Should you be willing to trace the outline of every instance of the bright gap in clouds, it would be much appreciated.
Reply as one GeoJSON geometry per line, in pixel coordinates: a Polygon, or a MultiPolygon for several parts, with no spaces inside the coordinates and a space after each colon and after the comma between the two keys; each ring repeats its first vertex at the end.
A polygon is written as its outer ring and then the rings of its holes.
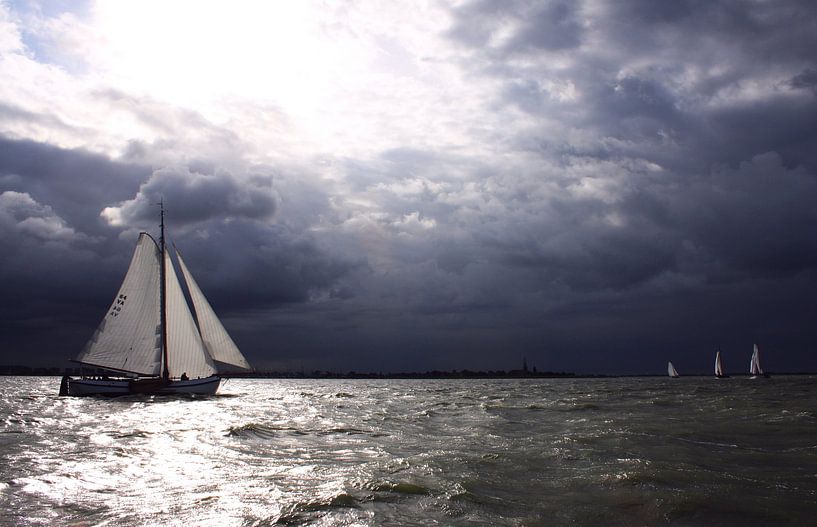
{"type": "Polygon", "coordinates": [[[306,109],[328,89],[328,80],[339,68],[346,69],[359,58],[359,51],[345,43],[340,50],[325,38],[308,4],[299,2],[278,2],[262,3],[240,2],[224,3],[102,0],[94,10],[94,19],[108,46],[105,57],[107,70],[119,82],[176,104],[198,106],[205,105],[220,97],[233,96],[270,101],[295,109],[306,109]]]}
{"type": "Polygon", "coordinates": [[[401,3],[377,7],[311,2],[178,2],[101,0],[93,10],[93,23],[105,45],[98,58],[102,80],[129,93],[149,95],[167,103],[196,110],[216,124],[235,123],[234,103],[279,109],[292,125],[325,149],[404,145],[439,132],[456,135],[452,118],[442,127],[441,109],[452,100],[463,106],[464,94],[450,95],[463,87],[457,71],[440,62],[425,60],[436,55],[435,38],[447,27],[446,13],[431,5],[415,7],[429,16],[407,20],[401,3]]]}

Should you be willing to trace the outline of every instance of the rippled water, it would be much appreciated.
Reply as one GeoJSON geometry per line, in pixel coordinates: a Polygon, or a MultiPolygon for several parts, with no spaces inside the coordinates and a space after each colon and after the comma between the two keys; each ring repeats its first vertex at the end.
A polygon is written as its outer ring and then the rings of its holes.
{"type": "Polygon", "coordinates": [[[799,525],[817,523],[817,394],[815,377],[778,377],[770,379],[650,378],[522,380],[230,380],[215,397],[197,399],[132,397],[109,399],[57,397],[59,378],[0,377],[0,523],[15,525],[481,525],[799,525]]]}

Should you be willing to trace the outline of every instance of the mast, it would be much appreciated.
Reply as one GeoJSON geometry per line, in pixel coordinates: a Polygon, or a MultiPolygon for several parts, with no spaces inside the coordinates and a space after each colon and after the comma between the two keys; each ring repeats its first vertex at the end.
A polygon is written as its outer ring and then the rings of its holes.
{"type": "Polygon", "coordinates": [[[162,371],[162,377],[165,381],[169,380],[168,356],[167,341],[167,324],[166,301],[166,270],[165,247],[164,222],[164,217],[163,198],[160,203],[160,244],[161,256],[160,279],[160,317],[161,331],[162,353],[162,360],[163,364],[162,371]]]}

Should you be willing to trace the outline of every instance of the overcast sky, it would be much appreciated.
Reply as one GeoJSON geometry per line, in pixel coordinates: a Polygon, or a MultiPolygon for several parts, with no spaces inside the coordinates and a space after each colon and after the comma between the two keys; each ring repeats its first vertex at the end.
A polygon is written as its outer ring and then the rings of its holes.
{"type": "Polygon", "coordinates": [[[523,357],[540,370],[611,373],[662,372],[671,359],[681,373],[710,371],[719,346],[729,372],[746,372],[753,341],[761,345],[767,370],[817,372],[817,12],[812,1],[359,1],[204,2],[43,0],[0,3],[0,364],[62,365],[82,349],[115,295],[141,230],[158,233],[158,200],[166,202],[169,234],[240,348],[257,369],[391,371],[519,368],[523,357]]]}

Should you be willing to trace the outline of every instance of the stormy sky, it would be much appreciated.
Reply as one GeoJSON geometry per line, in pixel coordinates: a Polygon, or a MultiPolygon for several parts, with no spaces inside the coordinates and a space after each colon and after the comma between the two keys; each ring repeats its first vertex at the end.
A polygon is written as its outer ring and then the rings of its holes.
{"type": "Polygon", "coordinates": [[[767,370],[817,372],[817,12],[812,1],[527,1],[183,2],[108,0],[81,2],[0,0],[0,364],[65,365],[88,340],[119,287],[140,230],[158,234],[158,200],[165,200],[170,236],[238,345],[256,368],[269,370],[404,371],[519,368],[523,357],[540,370],[609,373],[661,373],[671,359],[680,372],[709,372],[719,346],[729,372],[747,371],[753,341],[761,345],[767,370]]]}

